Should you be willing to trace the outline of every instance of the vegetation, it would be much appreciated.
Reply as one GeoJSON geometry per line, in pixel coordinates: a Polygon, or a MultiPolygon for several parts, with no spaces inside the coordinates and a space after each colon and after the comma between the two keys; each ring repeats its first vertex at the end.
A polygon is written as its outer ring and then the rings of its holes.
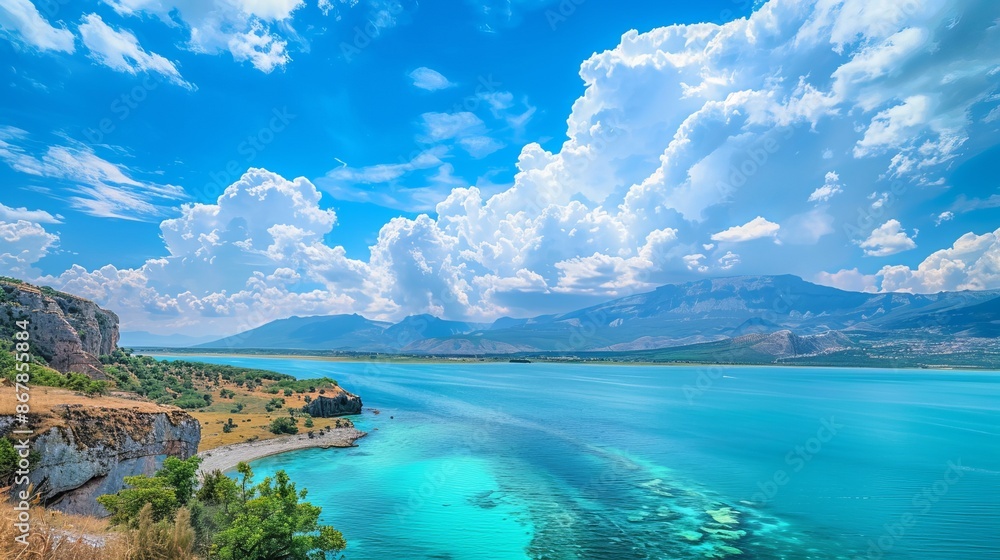
{"type": "Polygon", "coordinates": [[[239,387],[253,389],[261,386],[267,381],[283,382],[296,380],[290,376],[270,371],[184,361],[160,361],[148,356],[136,356],[127,350],[117,349],[110,355],[101,358],[107,373],[122,390],[135,392],[160,404],[170,404],[188,409],[198,409],[211,405],[214,401],[213,395],[217,394],[220,399],[233,399],[236,392],[226,388],[209,390],[205,387],[218,387],[223,381],[239,387]]]}
{"type": "MultiPolygon", "coordinates": [[[[64,374],[50,368],[44,358],[35,354],[31,354],[31,365],[29,371],[32,385],[64,388],[84,393],[89,395],[106,394],[109,388],[108,382],[93,379],[86,375],[72,372],[64,374]]],[[[17,373],[16,367],[18,362],[14,358],[14,344],[11,336],[3,335],[0,339],[0,377],[12,383],[15,381],[17,373]]]]}
{"type": "Polygon", "coordinates": [[[298,434],[297,419],[290,417],[281,417],[273,420],[270,425],[270,431],[275,434],[298,434]]]}
{"type": "Polygon", "coordinates": [[[195,491],[199,458],[193,457],[184,461],[174,458],[166,460],[162,470],[152,477],[138,476],[125,479],[129,487],[114,495],[102,496],[97,500],[112,513],[111,522],[148,544],[147,556],[136,556],[137,559],[187,559],[201,556],[221,560],[320,560],[347,547],[343,535],[331,527],[318,524],[321,509],[306,502],[306,490],[299,491],[283,470],[257,484],[251,469],[245,462],[238,465],[239,478],[234,480],[217,471],[206,474],[200,489],[195,491]]]}

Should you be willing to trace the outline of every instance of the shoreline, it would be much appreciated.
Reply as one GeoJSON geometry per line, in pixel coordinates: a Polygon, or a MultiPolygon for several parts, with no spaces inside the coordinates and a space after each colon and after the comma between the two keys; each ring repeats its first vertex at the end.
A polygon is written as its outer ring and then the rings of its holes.
{"type": "MultiPolygon", "coordinates": [[[[434,365],[509,364],[508,360],[491,358],[483,359],[464,357],[449,358],[387,357],[374,359],[360,356],[330,356],[311,354],[281,354],[222,352],[203,351],[199,352],[186,352],[181,349],[167,349],[163,348],[147,349],[140,348],[134,351],[138,354],[159,358],[191,359],[200,357],[225,358],[290,359],[326,362],[344,362],[401,365],[411,365],[430,364],[434,365]]],[[[946,371],[999,372],[1000,368],[958,365],[902,366],[868,365],[864,364],[850,365],[805,364],[797,363],[755,363],[693,362],[671,361],[667,362],[647,361],[578,360],[536,359],[527,364],[511,364],[521,366],[535,364],[554,364],[603,366],[680,367],[759,367],[841,369],[864,369],[902,371],[946,371]]]]}
{"type": "Polygon", "coordinates": [[[335,428],[322,435],[315,433],[311,439],[306,433],[284,436],[251,442],[243,442],[219,447],[197,453],[202,460],[199,470],[207,472],[218,470],[225,472],[232,470],[241,462],[250,462],[267,457],[298,450],[316,448],[342,448],[357,447],[355,442],[369,434],[353,428],[335,428]]]}

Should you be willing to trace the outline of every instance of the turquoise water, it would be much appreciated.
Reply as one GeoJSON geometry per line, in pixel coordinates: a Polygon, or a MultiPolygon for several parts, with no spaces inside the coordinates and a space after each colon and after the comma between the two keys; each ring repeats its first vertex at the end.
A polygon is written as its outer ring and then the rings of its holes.
{"type": "Polygon", "coordinates": [[[343,531],[349,542],[347,559],[438,559],[595,558],[634,559],[745,558],[790,559],[1000,559],[1000,373],[989,372],[913,371],[748,367],[715,368],[537,364],[486,364],[394,365],[258,358],[203,358],[212,362],[272,369],[301,377],[331,375],[382,413],[358,416],[356,424],[371,434],[351,450],[304,450],[254,462],[261,476],[284,468],[324,510],[323,520],[343,531]]]}

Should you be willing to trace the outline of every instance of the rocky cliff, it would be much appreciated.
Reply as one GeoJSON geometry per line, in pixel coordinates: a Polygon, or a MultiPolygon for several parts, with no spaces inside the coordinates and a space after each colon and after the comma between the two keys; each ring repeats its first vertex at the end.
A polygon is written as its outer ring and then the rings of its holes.
{"type": "MultiPolygon", "coordinates": [[[[166,456],[186,458],[196,454],[202,430],[196,419],[180,409],[114,397],[85,398],[66,390],[40,387],[32,391],[33,412],[30,416],[30,426],[35,433],[30,448],[38,454],[38,462],[31,468],[30,479],[45,503],[57,509],[71,513],[101,515],[107,514],[94,500],[98,496],[119,491],[123,486],[123,477],[141,474],[151,475],[161,468],[166,456]]],[[[7,399],[0,399],[0,435],[9,435],[13,429],[22,429],[21,425],[15,425],[13,416],[3,414],[9,409],[7,399]]]]}
{"type": "Polygon", "coordinates": [[[30,327],[32,351],[46,360],[51,367],[64,373],[71,372],[83,373],[97,379],[106,379],[97,356],[111,353],[115,348],[119,339],[119,321],[117,315],[101,308],[91,301],[46,288],[39,288],[26,284],[0,280],[0,323],[11,323],[16,320],[26,319],[30,321],[30,327]]]}
{"type": "Polygon", "coordinates": [[[355,414],[360,414],[362,410],[362,403],[361,398],[341,389],[338,395],[322,395],[313,400],[304,407],[304,411],[314,417],[325,418],[355,414]]]}
{"type": "MultiPolygon", "coordinates": [[[[106,513],[94,498],[121,490],[126,476],[156,473],[167,456],[186,458],[196,454],[202,429],[196,419],[180,409],[131,398],[108,396],[89,397],[69,390],[29,384],[31,412],[27,416],[27,425],[17,424],[14,413],[18,404],[12,386],[0,387],[0,435],[19,441],[23,436],[12,431],[30,429],[30,448],[37,459],[30,471],[30,482],[45,503],[57,509],[73,513],[102,515],[106,513]]],[[[82,373],[96,379],[107,379],[98,356],[113,353],[119,338],[118,316],[87,300],[47,288],[40,288],[0,277],[0,332],[5,337],[16,331],[15,321],[29,320],[31,352],[45,360],[50,367],[64,373],[71,372],[82,373]]]]}

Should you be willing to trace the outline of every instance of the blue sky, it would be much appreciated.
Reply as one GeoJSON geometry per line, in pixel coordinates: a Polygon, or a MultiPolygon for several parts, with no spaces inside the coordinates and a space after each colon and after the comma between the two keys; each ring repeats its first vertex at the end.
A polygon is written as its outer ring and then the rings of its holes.
{"type": "Polygon", "coordinates": [[[845,289],[919,291],[1000,288],[1000,168],[1000,7],[984,2],[937,0],[866,3],[859,0],[677,3],[593,0],[421,3],[390,0],[108,0],[97,2],[2,0],[0,4],[0,76],[6,84],[0,114],[0,262],[9,274],[75,291],[121,312],[126,329],[184,333],[193,325],[219,335],[289,315],[353,312],[384,319],[425,312],[477,320],[564,310],[673,282],[711,276],[790,273],[845,289]]]}

